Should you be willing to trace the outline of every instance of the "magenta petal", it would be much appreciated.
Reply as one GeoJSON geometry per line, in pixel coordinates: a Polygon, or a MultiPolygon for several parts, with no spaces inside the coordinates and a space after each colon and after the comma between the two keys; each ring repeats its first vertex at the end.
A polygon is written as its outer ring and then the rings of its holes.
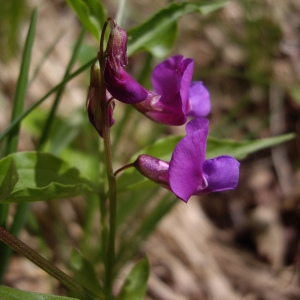
{"type": "Polygon", "coordinates": [[[234,158],[230,156],[224,156],[220,156],[212,159],[206,160],[203,164],[202,168],[206,179],[208,183],[207,187],[204,191],[200,191],[196,194],[211,192],[215,192],[233,189],[237,187],[239,176],[239,169],[240,163],[234,158]]]}
{"type": "Polygon", "coordinates": [[[188,200],[197,190],[206,188],[207,183],[202,170],[202,165],[205,160],[205,155],[206,137],[207,135],[204,131],[200,130],[194,133],[187,136],[182,139],[177,145],[174,151],[170,162],[169,173],[169,181],[171,189],[176,195],[184,201],[187,202],[188,200]]]}
{"type": "Polygon", "coordinates": [[[202,82],[198,81],[192,83],[189,90],[189,108],[186,112],[187,116],[198,117],[203,117],[207,116],[210,112],[211,108],[210,96],[208,91],[205,87],[202,82]]]}

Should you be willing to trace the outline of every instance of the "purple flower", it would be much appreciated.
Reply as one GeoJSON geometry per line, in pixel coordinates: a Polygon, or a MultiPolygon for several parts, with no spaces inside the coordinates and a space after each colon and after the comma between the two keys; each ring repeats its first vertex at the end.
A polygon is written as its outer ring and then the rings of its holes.
{"type": "Polygon", "coordinates": [[[155,92],[149,92],[148,96],[146,100],[133,105],[136,109],[154,121],[168,125],[181,125],[185,123],[187,119],[187,116],[198,117],[205,117],[210,111],[210,98],[207,90],[200,81],[191,83],[194,65],[193,59],[189,58],[185,59],[182,55],[178,55],[169,58],[155,67],[152,76],[152,84],[155,92]]]}
{"type": "Polygon", "coordinates": [[[154,70],[152,76],[152,84],[155,91],[148,91],[143,87],[123,69],[127,64],[127,35],[126,31],[116,25],[111,31],[106,51],[106,60],[104,74],[105,84],[107,89],[114,98],[124,103],[131,104],[139,111],[152,120],[168,125],[181,125],[186,122],[187,116],[198,117],[205,117],[210,111],[210,100],[208,92],[201,82],[197,82],[191,83],[194,65],[194,61],[190,58],[185,58],[181,55],[174,56],[157,65],[154,70]]]}
{"type": "Polygon", "coordinates": [[[187,134],[176,146],[169,163],[147,155],[140,155],[134,164],[138,171],[148,178],[169,189],[179,198],[186,202],[193,195],[199,195],[211,192],[216,192],[233,189],[237,186],[239,175],[239,162],[233,157],[225,155],[206,160],[205,151],[206,153],[206,143],[208,131],[208,120],[203,118],[198,118],[189,122],[186,126],[186,130],[187,134]]]}
{"type": "Polygon", "coordinates": [[[106,51],[106,61],[104,75],[105,83],[107,89],[114,98],[124,103],[128,104],[132,104],[137,103],[146,99],[148,95],[148,91],[145,89],[137,82],[124,70],[124,66],[127,65],[127,35],[126,31],[121,28],[117,25],[115,25],[110,34],[108,43],[106,51]]]}

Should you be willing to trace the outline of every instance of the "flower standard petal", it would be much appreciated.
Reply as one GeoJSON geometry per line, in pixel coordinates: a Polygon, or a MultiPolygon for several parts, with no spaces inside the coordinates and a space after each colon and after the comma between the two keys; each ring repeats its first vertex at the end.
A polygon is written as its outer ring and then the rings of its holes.
{"type": "Polygon", "coordinates": [[[168,103],[172,102],[178,94],[180,90],[181,76],[182,76],[181,71],[181,64],[184,59],[183,55],[178,55],[169,58],[156,66],[153,71],[151,79],[152,83],[154,89],[157,94],[161,95],[163,102],[168,103]]]}
{"type": "Polygon", "coordinates": [[[198,194],[206,193],[211,192],[215,192],[233,189],[237,187],[239,176],[239,168],[240,164],[234,157],[223,155],[225,156],[219,156],[215,158],[207,160],[203,163],[202,168],[205,178],[207,179],[208,185],[205,190],[199,190],[198,194]]]}
{"type": "Polygon", "coordinates": [[[210,112],[211,108],[210,96],[208,91],[205,87],[202,82],[198,81],[191,83],[191,85],[189,91],[189,95],[188,100],[189,106],[186,112],[187,117],[188,116],[197,117],[203,117],[207,116],[210,112]]]}
{"type": "Polygon", "coordinates": [[[185,59],[182,55],[178,55],[169,58],[156,66],[152,74],[152,82],[155,92],[149,92],[147,99],[134,105],[136,109],[154,121],[168,125],[183,125],[186,121],[186,117],[185,112],[188,107],[188,100],[189,90],[191,82],[194,64],[193,60],[189,58],[185,59]]]}
{"type": "Polygon", "coordinates": [[[208,186],[202,170],[202,165],[205,160],[206,134],[205,130],[197,130],[197,131],[184,137],[177,145],[174,151],[170,162],[169,173],[169,181],[171,189],[176,195],[184,201],[187,202],[190,197],[199,189],[204,189],[208,186]]]}

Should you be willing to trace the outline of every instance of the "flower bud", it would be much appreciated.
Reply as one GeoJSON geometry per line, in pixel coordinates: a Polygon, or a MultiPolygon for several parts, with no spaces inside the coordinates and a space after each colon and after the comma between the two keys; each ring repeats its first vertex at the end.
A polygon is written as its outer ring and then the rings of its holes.
{"type": "Polygon", "coordinates": [[[170,189],[169,184],[169,177],[168,173],[169,167],[169,163],[167,162],[145,154],[143,154],[138,156],[137,160],[134,162],[134,166],[142,175],[167,189],[170,189]]]}
{"type": "Polygon", "coordinates": [[[120,78],[121,69],[125,66],[126,66],[128,62],[127,55],[127,40],[128,40],[127,36],[126,31],[121,28],[117,25],[112,29],[107,46],[106,53],[107,60],[109,61],[112,68],[111,69],[114,74],[117,78],[120,78]]]}
{"type": "Polygon", "coordinates": [[[124,103],[131,104],[137,103],[146,99],[149,92],[144,88],[127,73],[123,68],[127,63],[127,35],[126,31],[121,28],[117,25],[115,25],[110,34],[108,43],[106,51],[106,61],[104,73],[105,83],[107,89],[114,98],[124,103]]]}
{"type": "MultiPolygon", "coordinates": [[[[101,105],[99,101],[101,101],[100,96],[100,83],[101,75],[99,62],[98,60],[91,66],[90,83],[88,93],[86,107],[87,105],[88,114],[90,122],[93,125],[102,138],[102,132],[101,109],[101,105]]],[[[114,120],[112,116],[113,110],[111,105],[109,109],[109,114],[110,126],[114,125],[114,120]]],[[[106,99],[103,99],[103,101],[107,101],[112,97],[106,90],[106,99]]]]}

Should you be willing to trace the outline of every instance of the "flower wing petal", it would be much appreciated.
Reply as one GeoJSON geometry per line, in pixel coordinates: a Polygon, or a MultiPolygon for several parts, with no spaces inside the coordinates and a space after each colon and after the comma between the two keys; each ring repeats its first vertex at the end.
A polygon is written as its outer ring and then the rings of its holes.
{"type": "Polygon", "coordinates": [[[181,76],[181,65],[184,58],[182,55],[176,55],[164,61],[156,66],[153,71],[152,76],[152,84],[155,92],[161,95],[163,101],[166,103],[173,101],[176,97],[180,90],[181,76]]]}
{"type": "Polygon", "coordinates": [[[233,189],[237,187],[239,176],[239,168],[240,164],[234,157],[223,155],[225,156],[219,156],[215,158],[207,160],[203,163],[202,169],[207,180],[208,184],[207,188],[203,191],[199,191],[199,194],[204,193],[211,192],[215,192],[233,189]]]}
{"type": "Polygon", "coordinates": [[[207,116],[210,112],[211,108],[210,96],[208,91],[200,80],[192,83],[189,89],[189,97],[188,95],[189,101],[189,109],[188,109],[186,114],[189,116],[196,117],[203,117],[207,116]]]}

